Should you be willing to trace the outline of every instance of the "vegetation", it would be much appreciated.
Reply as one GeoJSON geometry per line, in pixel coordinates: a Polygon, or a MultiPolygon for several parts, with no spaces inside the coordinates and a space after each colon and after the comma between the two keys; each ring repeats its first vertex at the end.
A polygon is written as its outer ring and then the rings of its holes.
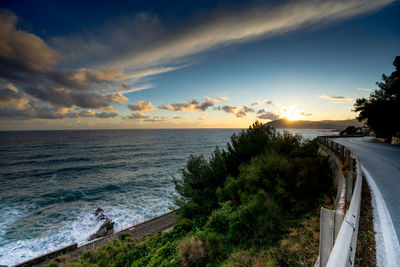
{"type": "Polygon", "coordinates": [[[137,241],[126,235],[102,248],[86,252],[81,258],[63,262],[52,261],[49,265],[61,266],[65,265],[86,266],[308,266],[314,263],[318,255],[319,206],[328,198],[331,187],[331,180],[326,162],[317,156],[317,146],[315,142],[303,143],[301,137],[287,133],[279,134],[272,128],[256,122],[249,129],[231,137],[231,141],[224,150],[216,148],[210,159],[206,159],[202,156],[191,156],[182,172],[182,179],[174,181],[179,196],[175,199],[179,217],[172,231],[146,237],[137,241]]]}
{"type": "Polygon", "coordinates": [[[360,121],[366,120],[367,125],[373,130],[375,131],[377,137],[388,138],[400,133],[400,117],[398,114],[400,106],[400,56],[397,56],[393,63],[395,70],[390,76],[383,74],[382,77],[382,82],[378,82],[376,83],[379,89],[370,94],[369,99],[362,98],[356,100],[353,111],[360,112],[357,118],[360,121]]]}
{"type": "Polygon", "coordinates": [[[367,182],[364,177],[362,185],[362,197],[358,235],[357,242],[357,248],[355,258],[355,262],[354,266],[359,267],[376,266],[376,253],[375,232],[373,228],[373,210],[371,198],[371,192],[368,186],[367,182]]]}

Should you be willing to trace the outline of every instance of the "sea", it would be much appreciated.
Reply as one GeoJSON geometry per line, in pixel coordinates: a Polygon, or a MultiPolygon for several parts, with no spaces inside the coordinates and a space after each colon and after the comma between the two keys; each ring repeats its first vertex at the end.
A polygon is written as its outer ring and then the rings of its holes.
{"type": "MultiPolygon", "coordinates": [[[[13,265],[77,242],[79,246],[86,243],[90,235],[97,231],[100,225],[94,214],[96,208],[102,208],[106,216],[114,221],[116,232],[167,212],[174,207],[173,203],[174,189],[173,178],[179,179],[188,158],[191,154],[203,154],[206,158],[210,157],[215,147],[225,148],[232,134],[242,131],[238,129],[184,129],[174,130],[100,130],[58,131],[28,131],[0,132],[0,265],[13,265]]],[[[331,130],[317,129],[287,129],[291,132],[302,134],[305,139],[311,139],[319,135],[328,135],[337,134],[331,130]]]]}

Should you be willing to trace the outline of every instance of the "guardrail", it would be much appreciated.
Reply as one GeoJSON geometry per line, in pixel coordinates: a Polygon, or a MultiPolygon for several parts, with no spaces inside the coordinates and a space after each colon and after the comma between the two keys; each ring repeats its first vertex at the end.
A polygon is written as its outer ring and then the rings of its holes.
{"type": "MultiPolygon", "coordinates": [[[[335,203],[335,210],[321,208],[320,228],[320,255],[315,265],[322,267],[335,267],[354,266],[359,220],[361,200],[362,176],[362,171],[356,158],[352,152],[347,148],[329,139],[334,137],[318,137],[317,140],[320,146],[335,162],[337,170],[340,172],[344,171],[341,177],[345,180],[343,184],[338,183],[338,195],[341,195],[339,203],[335,203]],[[345,207],[350,207],[342,209],[340,200],[345,200],[345,207]]],[[[338,177],[340,178],[340,174],[337,174],[338,177]]]]}

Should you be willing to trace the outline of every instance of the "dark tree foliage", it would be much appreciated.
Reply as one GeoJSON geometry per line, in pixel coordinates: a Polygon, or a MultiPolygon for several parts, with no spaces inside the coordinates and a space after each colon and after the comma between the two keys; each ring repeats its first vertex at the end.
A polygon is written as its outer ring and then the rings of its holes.
{"type": "Polygon", "coordinates": [[[378,82],[376,83],[379,88],[370,94],[369,99],[361,98],[362,99],[357,99],[354,105],[354,112],[360,112],[357,118],[360,121],[365,121],[370,128],[375,131],[377,137],[389,137],[394,136],[400,132],[400,60],[400,56],[397,56],[393,63],[395,70],[390,76],[383,74],[382,77],[382,82],[378,82]]]}
{"type": "MultiPolygon", "coordinates": [[[[287,133],[279,134],[275,129],[257,122],[247,130],[232,136],[231,141],[227,146],[226,150],[216,149],[210,159],[206,160],[203,156],[191,156],[182,172],[182,181],[175,181],[176,189],[180,196],[176,201],[182,219],[189,221],[193,228],[205,229],[207,233],[213,233],[213,241],[240,247],[259,246],[271,244],[278,240],[282,233],[302,216],[308,212],[316,209],[319,204],[318,197],[330,187],[328,168],[317,155],[317,146],[315,142],[307,142],[303,143],[301,137],[287,133]]],[[[210,237],[201,237],[207,242],[210,237]]]]}

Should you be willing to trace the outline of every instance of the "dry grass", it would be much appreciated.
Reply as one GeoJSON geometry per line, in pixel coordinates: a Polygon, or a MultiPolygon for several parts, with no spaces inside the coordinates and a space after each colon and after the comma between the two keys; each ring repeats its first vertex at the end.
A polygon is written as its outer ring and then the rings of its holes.
{"type": "Polygon", "coordinates": [[[373,229],[373,209],[371,205],[371,193],[367,183],[365,179],[363,179],[362,196],[359,227],[356,256],[355,261],[355,266],[361,266],[365,267],[372,266],[376,266],[376,252],[375,237],[375,233],[373,229]]]}
{"type": "Polygon", "coordinates": [[[319,218],[318,214],[313,216],[302,221],[300,227],[296,228],[290,229],[289,234],[283,239],[281,241],[276,251],[276,256],[279,266],[313,266],[318,257],[319,251],[319,218]]]}
{"type": "Polygon", "coordinates": [[[250,250],[240,250],[242,251],[237,251],[231,254],[226,264],[222,265],[225,267],[269,267],[276,266],[276,264],[275,260],[273,260],[271,256],[265,253],[261,253],[257,255],[253,255],[250,250]]]}
{"type": "Polygon", "coordinates": [[[201,262],[206,258],[206,252],[205,248],[204,243],[203,241],[193,236],[183,239],[178,245],[178,255],[184,267],[198,266],[201,266],[201,262]]]}

